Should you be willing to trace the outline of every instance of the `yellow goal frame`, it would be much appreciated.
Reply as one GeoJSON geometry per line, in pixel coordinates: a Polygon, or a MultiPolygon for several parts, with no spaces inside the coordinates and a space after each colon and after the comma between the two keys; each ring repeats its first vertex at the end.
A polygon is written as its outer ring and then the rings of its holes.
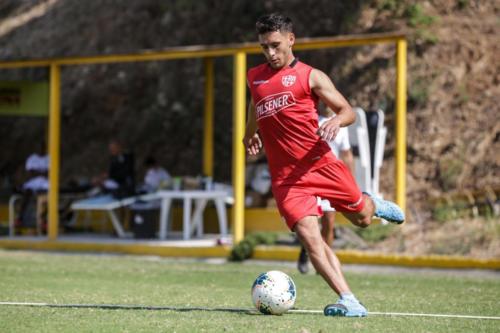
{"type": "MultiPolygon", "coordinates": [[[[7,69],[33,67],[46,67],[50,69],[49,146],[50,159],[48,205],[48,240],[56,240],[58,236],[58,212],[60,157],[61,77],[61,67],[68,66],[113,63],[156,61],[183,59],[203,58],[205,62],[204,138],[203,143],[203,171],[206,175],[213,176],[213,156],[214,70],[213,59],[217,57],[233,56],[233,119],[232,180],[235,200],[232,212],[233,230],[233,241],[236,243],[244,238],[244,216],[245,152],[241,141],[244,134],[246,107],[246,63],[247,55],[262,52],[258,43],[242,43],[222,45],[177,47],[156,51],[145,51],[133,54],[88,56],[89,57],[66,57],[34,60],[0,61],[0,69],[7,69]]],[[[405,211],[406,205],[406,142],[407,64],[407,43],[405,35],[401,33],[383,33],[379,34],[357,35],[320,38],[311,38],[297,39],[293,50],[298,51],[380,44],[396,44],[396,119],[395,200],[405,211]]]]}

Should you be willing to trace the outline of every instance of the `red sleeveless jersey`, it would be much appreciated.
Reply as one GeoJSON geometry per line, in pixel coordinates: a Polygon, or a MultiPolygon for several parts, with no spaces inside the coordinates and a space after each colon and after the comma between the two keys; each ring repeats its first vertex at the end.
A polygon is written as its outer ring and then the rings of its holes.
{"type": "Polygon", "coordinates": [[[327,143],[317,135],[318,124],[317,97],[311,90],[309,83],[309,78],[312,67],[295,60],[291,65],[278,70],[272,69],[267,63],[249,69],[247,78],[253,101],[260,135],[265,148],[273,183],[277,185],[288,181],[292,182],[298,179],[304,174],[336,160],[327,143]]]}

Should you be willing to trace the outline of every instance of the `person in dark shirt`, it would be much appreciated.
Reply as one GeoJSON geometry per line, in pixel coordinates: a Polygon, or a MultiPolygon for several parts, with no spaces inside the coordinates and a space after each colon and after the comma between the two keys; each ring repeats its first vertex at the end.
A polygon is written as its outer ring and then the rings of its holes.
{"type": "Polygon", "coordinates": [[[135,182],[134,159],[132,153],[125,152],[120,141],[114,139],[109,142],[108,148],[110,153],[110,163],[108,171],[97,178],[94,183],[99,186],[102,192],[106,193],[110,193],[117,198],[121,198],[133,195],[135,191],[135,182]]]}

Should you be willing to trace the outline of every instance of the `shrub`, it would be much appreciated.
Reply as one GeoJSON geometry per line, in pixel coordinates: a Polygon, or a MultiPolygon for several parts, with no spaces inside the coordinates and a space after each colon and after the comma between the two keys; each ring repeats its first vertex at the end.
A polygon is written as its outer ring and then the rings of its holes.
{"type": "Polygon", "coordinates": [[[369,243],[376,243],[384,240],[387,238],[393,233],[395,229],[394,225],[390,224],[388,225],[373,225],[368,228],[355,228],[355,232],[364,240],[369,243]]]}
{"type": "Polygon", "coordinates": [[[409,25],[413,27],[425,26],[429,26],[433,24],[437,19],[436,17],[425,14],[424,10],[420,4],[414,4],[407,7],[405,11],[405,15],[408,19],[409,25]]]}
{"type": "Polygon", "coordinates": [[[229,261],[242,261],[252,257],[255,246],[260,244],[269,245],[275,244],[277,240],[277,234],[271,233],[260,232],[250,234],[237,244],[233,248],[230,254],[229,261]]]}

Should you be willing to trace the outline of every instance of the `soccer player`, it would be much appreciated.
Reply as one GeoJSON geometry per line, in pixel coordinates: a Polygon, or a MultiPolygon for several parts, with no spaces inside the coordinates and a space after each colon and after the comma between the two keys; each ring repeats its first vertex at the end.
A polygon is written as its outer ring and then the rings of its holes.
{"type": "Polygon", "coordinates": [[[330,316],[367,316],[367,310],[352,293],[342,273],[340,262],[331,249],[322,239],[317,220],[319,214],[316,196],[327,199],[336,210],[342,213],[354,224],[361,227],[369,226],[374,215],[399,224],[404,221],[404,214],[396,204],[361,193],[349,170],[335,157],[327,143],[336,136],[340,128],[355,122],[355,114],[347,101],[337,90],[326,74],[299,61],[294,57],[292,49],[295,41],[291,19],[280,14],[271,14],[260,17],[256,23],[258,38],[267,62],[249,70],[247,77],[252,97],[250,104],[244,142],[247,152],[251,155],[257,154],[264,144],[271,173],[272,189],[280,213],[290,229],[295,232],[307,251],[314,267],[327,283],[340,297],[337,302],[326,306],[323,314],[330,316]],[[316,106],[319,99],[338,115],[319,126],[316,106]]]}
{"type": "MultiPolygon", "coordinates": [[[[352,175],[354,175],[354,159],[349,140],[349,135],[347,127],[341,127],[336,137],[328,143],[335,156],[340,158],[348,168],[352,175]]],[[[331,206],[329,201],[319,198],[319,204],[323,213],[321,220],[321,234],[323,239],[329,247],[332,247],[334,238],[335,210],[331,206]]],[[[305,249],[302,245],[300,252],[297,265],[298,269],[302,274],[306,274],[309,270],[309,258],[305,249]]],[[[326,109],[322,115],[321,111],[318,121],[319,125],[328,120],[332,115],[333,111],[326,109]]]]}

